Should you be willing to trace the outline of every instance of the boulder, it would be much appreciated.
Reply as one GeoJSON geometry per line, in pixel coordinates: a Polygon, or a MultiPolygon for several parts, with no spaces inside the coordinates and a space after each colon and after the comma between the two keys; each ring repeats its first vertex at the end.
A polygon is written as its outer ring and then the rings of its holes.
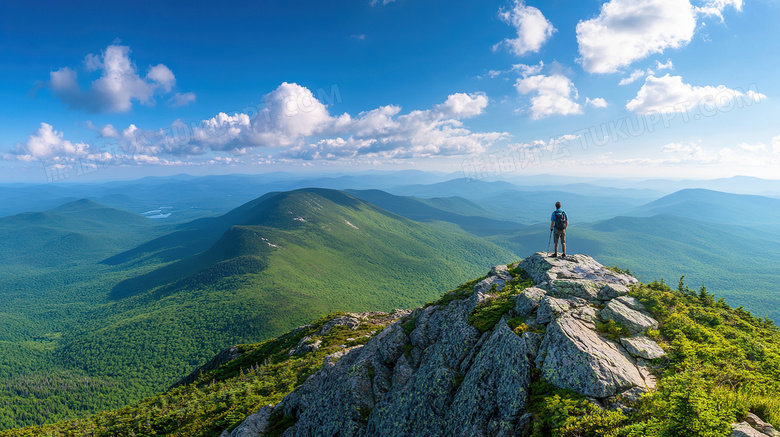
{"type": "Polygon", "coordinates": [[[295,425],[286,430],[284,435],[300,436],[319,435],[332,435],[338,433],[343,436],[358,436],[363,432],[368,415],[380,399],[385,396],[393,382],[394,374],[393,365],[386,365],[386,357],[395,354],[397,347],[393,346],[385,347],[388,343],[392,345],[399,343],[398,329],[404,332],[397,322],[378,334],[363,346],[356,346],[343,355],[335,362],[325,366],[318,372],[309,377],[305,382],[281,401],[276,408],[282,414],[297,417],[295,425]]]}
{"type": "Polygon", "coordinates": [[[451,406],[445,417],[447,427],[443,435],[462,436],[470,435],[503,436],[512,435],[520,414],[524,410],[527,400],[532,367],[526,343],[523,338],[517,336],[508,328],[505,317],[497,325],[493,333],[485,342],[457,390],[451,406]]]}
{"type": "Polygon", "coordinates": [[[652,371],[651,363],[646,360],[642,358],[637,358],[637,368],[640,374],[645,382],[645,387],[648,389],[656,389],[657,379],[652,371]]]}
{"type": "Polygon", "coordinates": [[[760,418],[756,415],[752,413],[748,413],[745,421],[755,429],[769,436],[774,437],[780,437],[780,433],[770,424],[765,422],[760,418]]]}
{"type": "Polygon", "coordinates": [[[643,304],[633,297],[627,296],[619,296],[615,300],[628,307],[634,310],[639,311],[647,311],[643,304]]]}
{"type": "MultiPolygon", "coordinates": [[[[656,384],[647,358],[658,354],[642,340],[626,340],[626,346],[636,354],[637,359],[617,343],[601,337],[595,329],[599,314],[591,303],[601,298],[610,302],[599,316],[611,316],[627,326],[655,326],[654,321],[642,312],[639,303],[626,298],[627,286],[636,282],[635,278],[608,270],[586,255],[573,255],[563,261],[536,254],[519,263],[538,284],[513,297],[513,306],[492,329],[482,333],[468,323],[469,315],[479,303],[489,299],[490,288],[503,289],[512,279],[506,266],[495,266],[486,278],[476,284],[471,295],[442,304],[419,308],[410,313],[392,313],[388,326],[364,345],[346,348],[325,358],[323,368],[315,373],[273,408],[274,413],[295,417],[295,423],[282,433],[282,437],[326,435],[350,436],[397,435],[447,436],[451,435],[494,436],[526,435],[531,431],[533,419],[527,410],[528,392],[534,366],[553,385],[574,390],[595,401],[612,396],[631,407],[628,402],[656,384]],[[526,317],[533,330],[518,335],[507,326],[507,319],[515,315],[526,317]],[[413,320],[405,332],[400,320],[413,320]]],[[[314,345],[319,336],[338,326],[354,329],[362,323],[375,323],[375,316],[365,313],[342,315],[331,320],[315,333],[309,326],[308,336],[296,348],[314,345]]],[[[247,430],[267,426],[267,416],[260,415],[240,426],[247,430]]]]}
{"type": "Polygon", "coordinates": [[[304,336],[299,342],[296,346],[287,353],[291,355],[306,353],[317,351],[321,345],[322,340],[318,338],[315,339],[311,336],[304,336]]]}
{"type": "Polygon", "coordinates": [[[552,282],[553,287],[556,291],[556,293],[581,298],[590,301],[594,300],[598,297],[599,287],[594,282],[587,280],[565,279],[557,279],[552,282]]]}
{"type": "Polygon", "coordinates": [[[325,323],[318,331],[315,335],[323,335],[327,334],[330,330],[337,326],[345,326],[352,330],[356,330],[361,324],[361,320],[357,314],[346,314],[346,315],[337,317],[325,323]]]}
{"type": "Polygon", "coordinates": [[[545,324],[558,317],[574,309],[588,305],[588,303],[584,300],[575,298],[571,299],[562,299],[549,296],[544,296],[541,300],[537,314],[537,323],[545,324]]]}
{"type": "Polygon", "coordinates": [[[623,297],[610,301],[605,308],[601,310],[600,315],[603,321],[612,320],[624,326],[634,335],[643,333],[648,329],[655,328],[659,325],[656,320],[645,314],[630,308],[619,301],[623,297]]]}
{"type": "Polygon", "coordinates": [[[619,394],[618,396],[629,402],[639,402],[644,394],[648,393],[648,390],[642,387],[635,387],[619,394]]]}
{"type": "Polygon", "coordinates": [[[665,351],[653,340],[645,336],[638,336],[640,337],[620,338],[621,343],[631,355],[650,360],[660,358],[666,355],[665,351]]]}
{"type": "Polygon", "coordinates": [[[627,285],[639,283],[637,279],[629,275],[615,272],[606,268],[589,256],[578,254],[569,255],[564,259],[548,258],[546,253],[539,252],[528,257],[519,264],[533,279],[537,284],[552,283],[559,279],[574,279],[585,280],[600,284],[618,284],[627,285]]]}
{"type": "Polygon", "coordinates": [[[590,329],[596,330],[596,322],[598,321],[597,310],[593,307],[588,305],[586,306],[582,306],[571,310],[569,314],[573,317],[577,319],[590,329]]]}
{"type": "Polygon", "coordinates": [[[404,352],[407,343],[407,339],[403,329],[400,324],[393,324],[384,330],[389,332],[385,335],[386,340],[378,345],[379,352],[384,361],[384,363],[389,365],[397,361],[404,352]]]}
{"type": "Polygon", "coordinates": [[[230,437],[254,437],[261,436],[266,432],[268,425],[268,420],[275,407],[272,405],[268,405],[263,407],[256,413],[249,416],[227,436],[230,437]]]}
{"type": "Polygon", "coordinates": [[[550,322],[536,362],[540,369],[543,377],[552,384],[558,387],[571,389],[587,396],[600,397],[608,397],[634,387],[644,387],[645,383],[636,366],[635,361],[625,350],[614,343],[601,337],[572,316],[564,316],[550,322]]]}
{"type": "Polygon", "coordinates": [[[597,298],[600,300],[611,300],[618,297],[626,295],[629,293],[628,287],[622,284],[614,283],[611,283],[604,285],[598,293],[597,298]]]}
{"type": "Polygon", "coordinates": [[[753,428],[746,422],[742,422],[737,424],[732,424],[732,430],[731,437],[767,437],[767,434],[760,432],[753,428]]]}
{"type": "Polygon", "coordinates": [[[525,289],[522,293],[514,297],[515,301],[514,312],[521,317],[527,317],[537,310],[541,301],[546,296],[546,291],[537,287],[530,287],[525,289]]]}
{"type": "Polygon", "coordinates": [[[499,265],[493,267],[486,278],[481,281],[474,286],[474,290],[483,294],[488,293],[495,284],[498,292],[505,287],[507,283],[511,281],[512,277],[505,265],[499,265]]]}

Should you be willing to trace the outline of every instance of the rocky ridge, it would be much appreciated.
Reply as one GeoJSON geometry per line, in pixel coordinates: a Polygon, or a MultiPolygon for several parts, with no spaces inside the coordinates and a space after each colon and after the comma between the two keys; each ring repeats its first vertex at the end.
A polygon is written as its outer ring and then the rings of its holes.
{"type": "MultiPolygon", "coordinates": [[[[384,435],[479,436],[508,436],[525,434],[530,421],[526,409],[533,370],[537,369],[550,384],[579,392],[603,408],[625,408],[625,400],[634,400],[655,386],[651,360],[664,358],[664,350],[644,334],[658,325],[635,299],[628,297],[629,286],[638,282],[633,276],[609,270],[586,255],[572,255],[563,260],[537,253],[514,265],[494,267],[486,277],[467,290],[457,290],[438,302],[419,308],[390,325],[365,344],[326,358],[324,367],[275,406],[265,406],[226,437],[266,436],[268,429],[281,422],[293,424],[285,429],[282,436],[380,436],[384,435]],[[508,297],[510,305],[493,328],[482,332],[468,322],[477,307],[491,304],[508,284],[519,283],[521,269],[533,280],[534,285],[508,297]],[[613,342],[598,330],[609,319],[625,327],[632,335],[613,342]],[[523,320],[522,328],[511,329],[507,321],[523,320]]],[[[304,341],[290,352],[298,354],[297,348],[315,346],[304,341]]]]}

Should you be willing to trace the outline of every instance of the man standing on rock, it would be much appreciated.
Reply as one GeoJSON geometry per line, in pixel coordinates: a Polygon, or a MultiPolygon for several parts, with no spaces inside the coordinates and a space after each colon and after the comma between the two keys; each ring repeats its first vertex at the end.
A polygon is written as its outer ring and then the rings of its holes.
{"type": "Polygon", "coordinates": [[[566,255],[566,229],[568,224],[568,220],[565,212],[561,208],[561,202],[557,201],[555,205],[556,209],[552,214],[550,227],[552,232],[554,231],[553,235],[554,241],[554,252],[553,257],[558,258],[558,243],[560,238],[562,253],[561,258],[565,259],[566,255]]]}

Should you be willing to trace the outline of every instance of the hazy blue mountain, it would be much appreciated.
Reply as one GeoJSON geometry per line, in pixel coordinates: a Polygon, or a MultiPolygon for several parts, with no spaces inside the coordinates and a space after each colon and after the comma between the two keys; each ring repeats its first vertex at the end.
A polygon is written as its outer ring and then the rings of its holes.
{"type": "Polygon", "coordinates": [[[138,215],[105,206],[86,199],[82,199],[42,212],[31,212],[0,218],[0,262],[6,267],[13,264],[28,266],[53,267],[57,266],[66,267],[77,261],[86,260],[98,261],[102,258],[137,244],[150,235],[149,230],[156,225],[153,221],[138,215]]]}
{"type": "Polygon", "coordinates": [[[570,185],[560,190],[552,186],[521,187],[504,181],[472,181],[465,179],[455,179],[443,183],[426,185],[413,185],[393,188],[389,190],[392,194],[422,197],[441,197],[456,196],[465,198],[491,213],[491,217],[527,224],[532,224],[547,221],[556,201],[561,201],[565,210],[577,211],[571,214],[571,219],[578,221],[593,221],[612,217],[622,214],[655,198],[653,192],[622,189],[613,189],[591,185],[570,185]],[[594,190],[592,195],[589,190],[594,190]]]}
{"type": "Polygon", "coordinates": [[[686,189],[674,193],[629,211],[628,215],[641,216],[650,216],[660,214],[667,214],[704,221],[749,226],[768,226],[776,224],[780,215],[780,200],[763,196],[736,194],[726,193],[702,189],[686,189]]]}
{"type": "Polygon", "coordinates": [[[25,212],[47,210],[67,202],[86,197],[103,204],[141,214],[165,206],[172,214],[163,222],[170,223],[183,223],[198,218],[223,214],[240,205],[268,192],[283,191],[312,187],[339,189],[355,188],[381,189],[409,182],[426,183],[440,182],[448,177],[444,174],[414,170],[392,171],[370,171],[351,174],[324,174],[317,176],[281,172],[253,175],[223,175],[193,176],[184,174],[162,177],[148,177],[132,181],[118,181],[98,183],[82,183],[76,178],[72,182],[37,185],[31,184],[0,184],[0,217],[25,212]]]}
{"type": "Polygon", "coordinates": [[[472,200],[475,198],[498,195],[507,191],[515,191],[518,187],[514,184],[503,181],[487,181],[475,180],[464,178],[457,178],[442,182],[430,184],[405,184],[396,186],[386,190],[393,194],[406,196],[427,197],[446,197],[459,196],[472,200]]]}
{"type": "Polygon", "coordinates": [[[413,197],[397,196],[378,190],[346,190],[349,194],[394,213],[409,219],[422,222],[441,221],[455,224],[465,231],[478,235],[491,235],[515,231],[524,226],[516,222],[501,220],[497,220],[480,215],[470,215],[470,213],[483,213],[488,216],[493,214],[466,199],[458,198],[437,198],[429,200],[419,199],[413,197]],[[432,205],[443,205],[450,210],[445,210],[432,205]]]}
{"type": "MultiPolygon", "coordinates": [[[[573,223],[567,231],[568,252],[588,254],[607,265],[630,266],[632,271],[640,280],[647,281],[663,278],[671,285],[675,286],[681,274],[686,275],[686,281],[692,286],[706,285],[710,291],[725,297],[733,306],[742,305],[761,316],[768,316],[774,320],[780,320],[780,233],[727,224],[707,222],[670,215],[659,215],[651,217],[618,217],[593,223],[573,223]]],[[[536,231],[527,230],[511,236],[496,236],[489,239],[523,256],[548,249],[549,228],[540,225],[536,231]]]]}
{"type": "Polygon", "coordinates": [[[673,192],[685,189],[698,188],[740,194],[747,194],[773,196],[780,195],[780,180],[765,179],[746,176],[734,176],[734,177],[705,180],[684,179],[680,180],[656,179],[637,179],[633,178],[615,179],[597,179],[592,182],[601,185],[616,187],[657,190],[669,194],[673,192]]]}

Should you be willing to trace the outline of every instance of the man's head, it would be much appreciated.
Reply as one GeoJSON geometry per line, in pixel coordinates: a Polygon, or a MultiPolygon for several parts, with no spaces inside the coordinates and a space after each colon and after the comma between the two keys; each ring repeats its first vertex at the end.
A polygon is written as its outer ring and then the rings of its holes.
{"type": "Polygon", "coordinates": [[[559,201],[555,203],[555,207],[558,209],[562,208],[561,207],[561,202],[559,201]]]}

